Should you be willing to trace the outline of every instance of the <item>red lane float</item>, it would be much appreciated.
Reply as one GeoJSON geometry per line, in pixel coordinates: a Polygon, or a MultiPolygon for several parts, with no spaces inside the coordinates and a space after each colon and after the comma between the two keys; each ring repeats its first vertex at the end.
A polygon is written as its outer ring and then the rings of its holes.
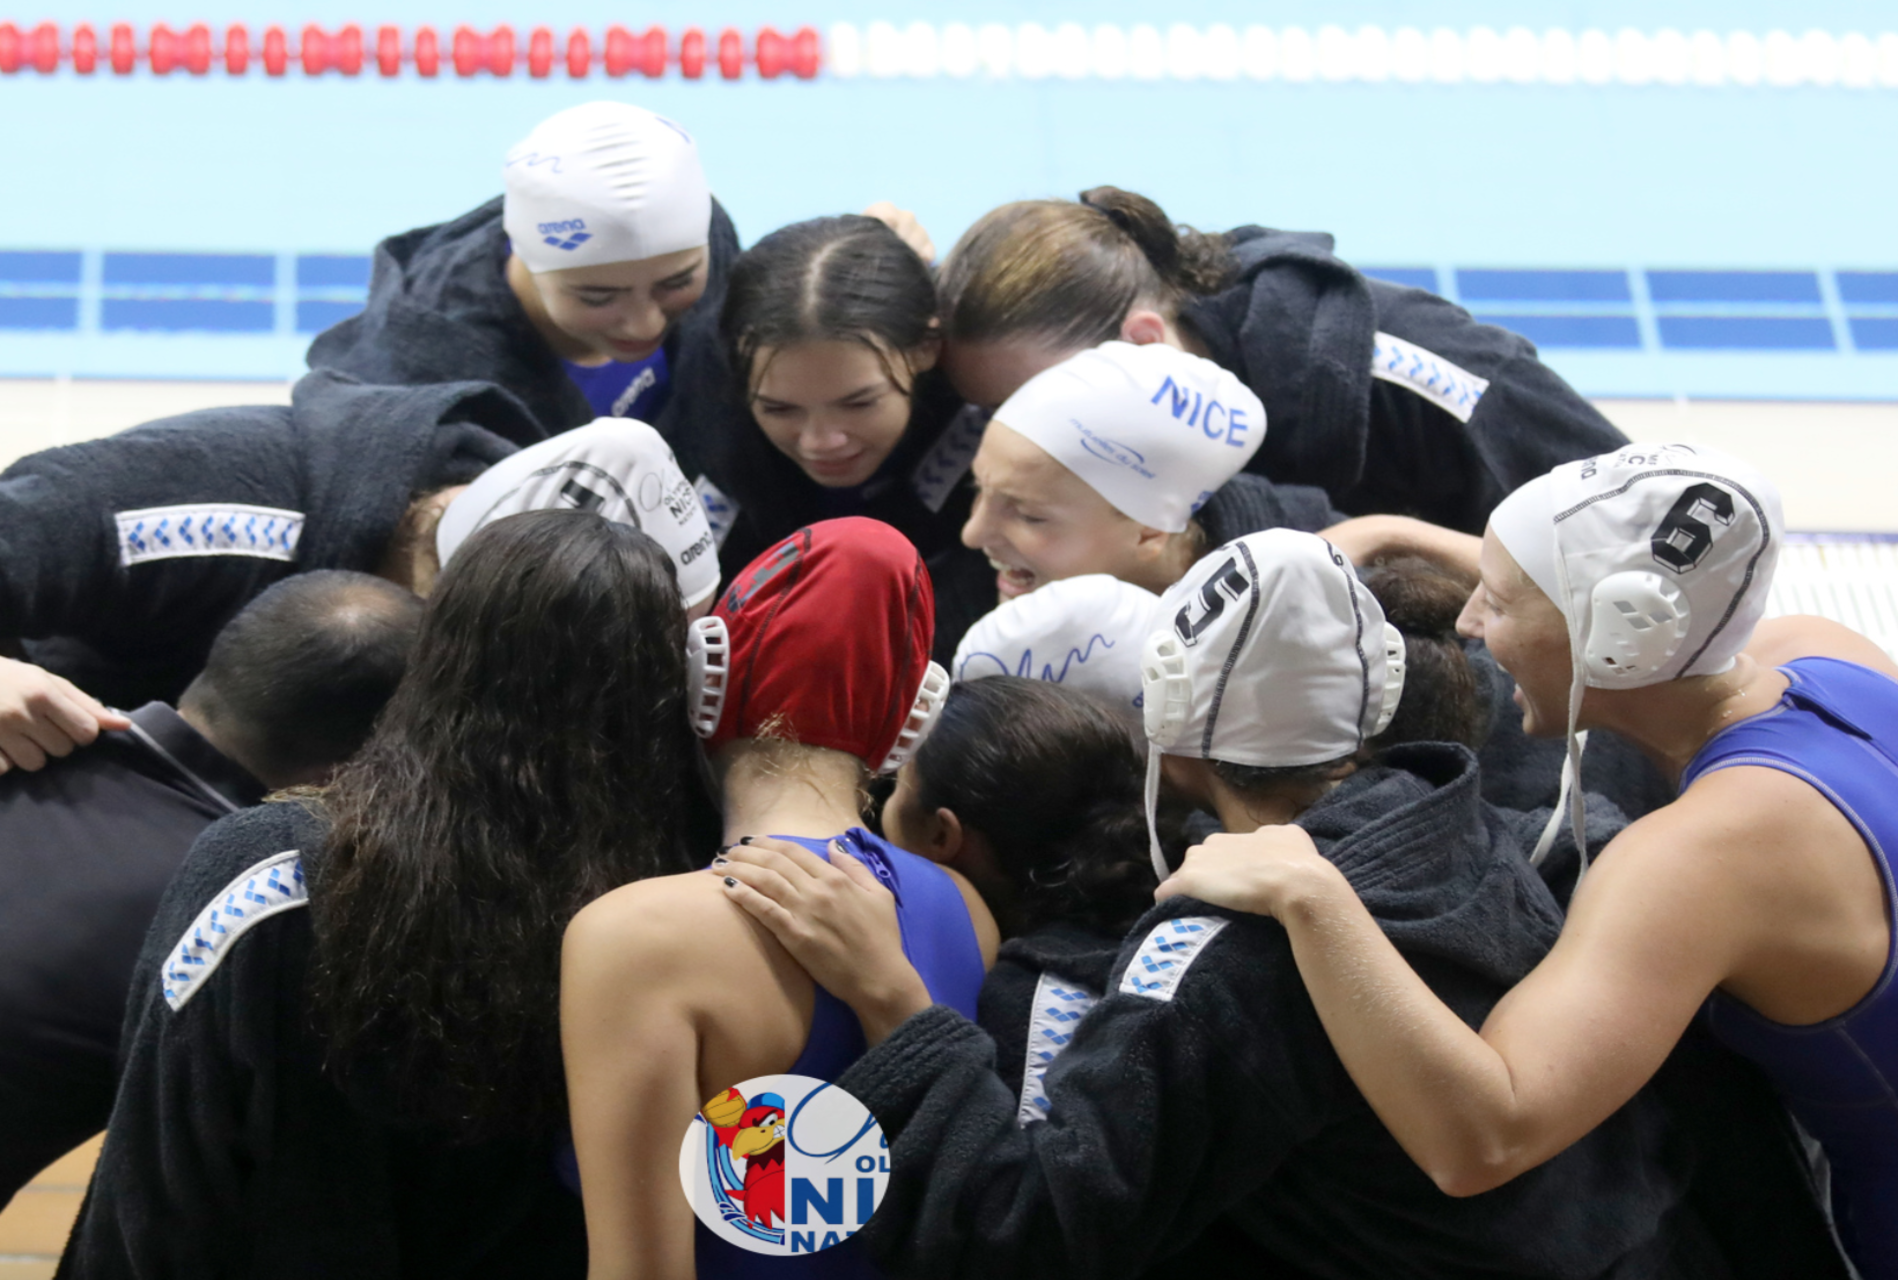
{"type": "Polygon", "coordinates": [[[77,74],[90,75],[96,71],[98,52],[97,37],[90,23],[79,23],[74,29],[71,46],[71,60],[73,69],[77,74]]]}
{"type": "MultiPolygon", "coordinates": [[[[382,78],[397,78],[407,67],[424,79],[439,76],[445,53],[456,77],[510,78],[523,62],[530,78],[547,79],[563,66],[569,79],[584,79],[593,73],[596,60],[595,36],[582,26],[571,29],[562,42],[550,25],[535,25],[521,41],[512,26],[502,23],[485,33],[468,24],[457,25],[445,42],[434,26],[418,25],[407,42],[401,26],[377,25],[372,47],[360,24],[348,23],[333,30],[308,22],[299,29],[294,46],[280,24],[263,27],[257,53],[266,76],[283,77],[294,67],[307,76],[360,76],[369,57],[382,78]]],[[[220,64],[228,76],[246,76],[254,56],[251,27],[231,22],[218,38],[203,21],[180,28],[153,22],[142,41],[131,23],[111,23],[103,49],[93,23],[74,23],[67,41],[58,22],[40,22],[26,29],[14,21],[0,21],[0,74],[14,75],[28,69],[48,76],[68,65],[76,75],[94,75],[103,56],[114,75],[130,76],[143,67],[156,77],[182,71],[201,78],[220,64]]],[[[597,59],[607,76],[617,78],[636,73],[658,79],[674,68],[685,79],[700,80],[713,65],[724,81],[742,80],[749,68],[768,81],[788,74],[809,81],[822,71],[822,46],[818,31],[807,25],[788,35],[766,25],[749,38],[736,27],[722,27],[712,39],[701,26],[686,27],[678,35],[675,59],[671,33],[656,24],[640,35],[616,23],[602,32],[597,59]]]]}
{"type": "Polygon", "coordinates": [[[223,58],[227,73],[236,76],[244,75],[248,68],[250,54],[248,29],[240,24],[234,24],[226,30],[223,49],[223,58]]]}
{"type": "Polygon", "coordinates": [[[280,77],[286,74],[289,58],[287,36],[280,26],[273,25],[266,29],[263,47],[263,62],[267,74],[273,77],[280,77]]]}
{"type": "Polygon", "coordinates": [[[699,79],[703,75],[707,59],[706,38],[703,30],[697,27],[689,27],[683,34],[680,41],[678,64],[681,74],[688,79],[699,79]]]}
{"type": "Polygon", "coordinates": [[[110,30],[109,54],[110,64],[114,73],[121,76],[131,74],[136,67],[137,51],[133,29],[128,23],[114,23],[110,30]]]}

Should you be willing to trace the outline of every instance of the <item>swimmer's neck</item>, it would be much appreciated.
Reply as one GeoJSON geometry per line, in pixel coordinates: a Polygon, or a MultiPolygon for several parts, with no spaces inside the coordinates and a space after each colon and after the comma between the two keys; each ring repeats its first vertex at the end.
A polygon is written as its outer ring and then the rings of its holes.
{"type": "Polygon", "coordinates": [[[1777,669],[1760,665],[1749,654],[1741,653],[1732,669],[1715,675],[1691,677],[1630,690],[1589,689],[1585,697],[1581,728],[1606,728],[1631,741],[1669,781],[1676,786],[1689,763],[1715,735],[1747,719],[1768,712],[1778,703],[1791,681],[1777,669]]]}
{"type": "Polygon", "coordinates": [[[863,785],[866,771],[861,762],[846,753],[794,744],[741,740],[722,749],[716,762],[721,778],[726,843],[748,835],[776,835],[826,839],[862,822],[863,785]]]}

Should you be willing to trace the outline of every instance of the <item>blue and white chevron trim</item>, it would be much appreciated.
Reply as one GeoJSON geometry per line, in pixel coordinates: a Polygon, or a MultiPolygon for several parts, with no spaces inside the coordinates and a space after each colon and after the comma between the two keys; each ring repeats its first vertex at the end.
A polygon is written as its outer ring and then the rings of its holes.
{"type": "Polygon", "coordinates": [[[949,495],[967,472],[980,445],[990,414],[977,406],[968,405],[961,410],[918,464],[911,476],[912,489],[933,514],[940,512],[949,495]]]}
{"type": "Polygon", "coordinates": [[[705,510],[709,527],[716,547],[722,547],[740,513],[740,505],[725,495],[706,475],[702,474],[692,483],[705,510]]]}
{"type": "Polygon", "coordinates": [[[306,518],[302,512],[242,504],[220,503],[161,507],[118,512],[116,518],[121,564],[128,567],[145,562],[175,558],[230,555],[293,561],[306,518]]]}
{"type": "Polygon", "coordinates": [[[307,905],[308,892],[300,861],[300,850],[291,850],[272,855],[243,872],[211,899],[169,954],[160,978],[164,998],[175,1012],[182,1009],[246,930],[272,915],[307,905]]]}
{"type": "Polygon", "coordinates": [[[1065,981],[1043,971],[1037,985],[1027,1037],[1025,1065],[1017,1117],[1019,1127],[1046,1119],[1051,1107],[1043,1083],[1048,1069],[1072,1039],[1079,1022],[1100,1000],[1100,996],[1081,985],[1065,981]]]}
{"type": "Polygon", "coordinates": [[[1378,332],[1374,335],[1372,377],[1406,387],[1462,421],[1468,422],[1489,384],[1487,380],[1474,375],[1426,349],[1390,334],[1378,332]]]}
{"type": "Polygon", "coordinates": [[[1217,917],[1188,916],[1167,920],[1155,926],[1143,942],[1124,972],[1118,990],[1123,993],[1165,1001],[1172,1000],[1187,970],[1202,951],[1230,921],[1217,917]]]}

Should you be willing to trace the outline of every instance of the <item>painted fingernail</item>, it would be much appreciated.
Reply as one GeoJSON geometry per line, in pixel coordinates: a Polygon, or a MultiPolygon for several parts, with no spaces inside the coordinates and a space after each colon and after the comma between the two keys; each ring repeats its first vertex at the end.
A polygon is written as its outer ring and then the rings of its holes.
{"type": "Polygon", "coordinates": [[[727,844],[719,846],[715,852],[716,855],[724,855],[736,846],[732,844],[727,844]]]}
{"type": "Polygon", "coordinates": [[[712,865],[716,867],[720,866],[724,866],[728,864],[728,859],[722,856],[717,856],[712,861],[712,865]]]}
{"type": "Polygon", "coordinates": [[[749,845],[752,843],[753,837],[748,835],[740,839],[738,843],[742,845],[749,845]]]}
{"type": "Polygon", "coordinates": [[[737,881],[733,878],[728,876],[724,878],[723,883],[728,887],[737,887],[737,881]]]}

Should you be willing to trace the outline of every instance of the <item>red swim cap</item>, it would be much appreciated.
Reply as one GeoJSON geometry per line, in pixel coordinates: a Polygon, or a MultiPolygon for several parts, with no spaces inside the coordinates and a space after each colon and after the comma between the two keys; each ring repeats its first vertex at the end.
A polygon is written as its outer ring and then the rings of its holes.
{"type": "Polygon", "coordinates": [[[697,728],[713,752],[735,739],[770,736],[849,753],[881,773],[897,768],[920,741],[948,689],[947,674],[930,660],[934,620],[933,593],[928,573],[912,543],[881,521],[855,517],[820,522],[789,536],[738,573],[708,618],[694,625],[692,669],[698,702],[697,728]]]}

